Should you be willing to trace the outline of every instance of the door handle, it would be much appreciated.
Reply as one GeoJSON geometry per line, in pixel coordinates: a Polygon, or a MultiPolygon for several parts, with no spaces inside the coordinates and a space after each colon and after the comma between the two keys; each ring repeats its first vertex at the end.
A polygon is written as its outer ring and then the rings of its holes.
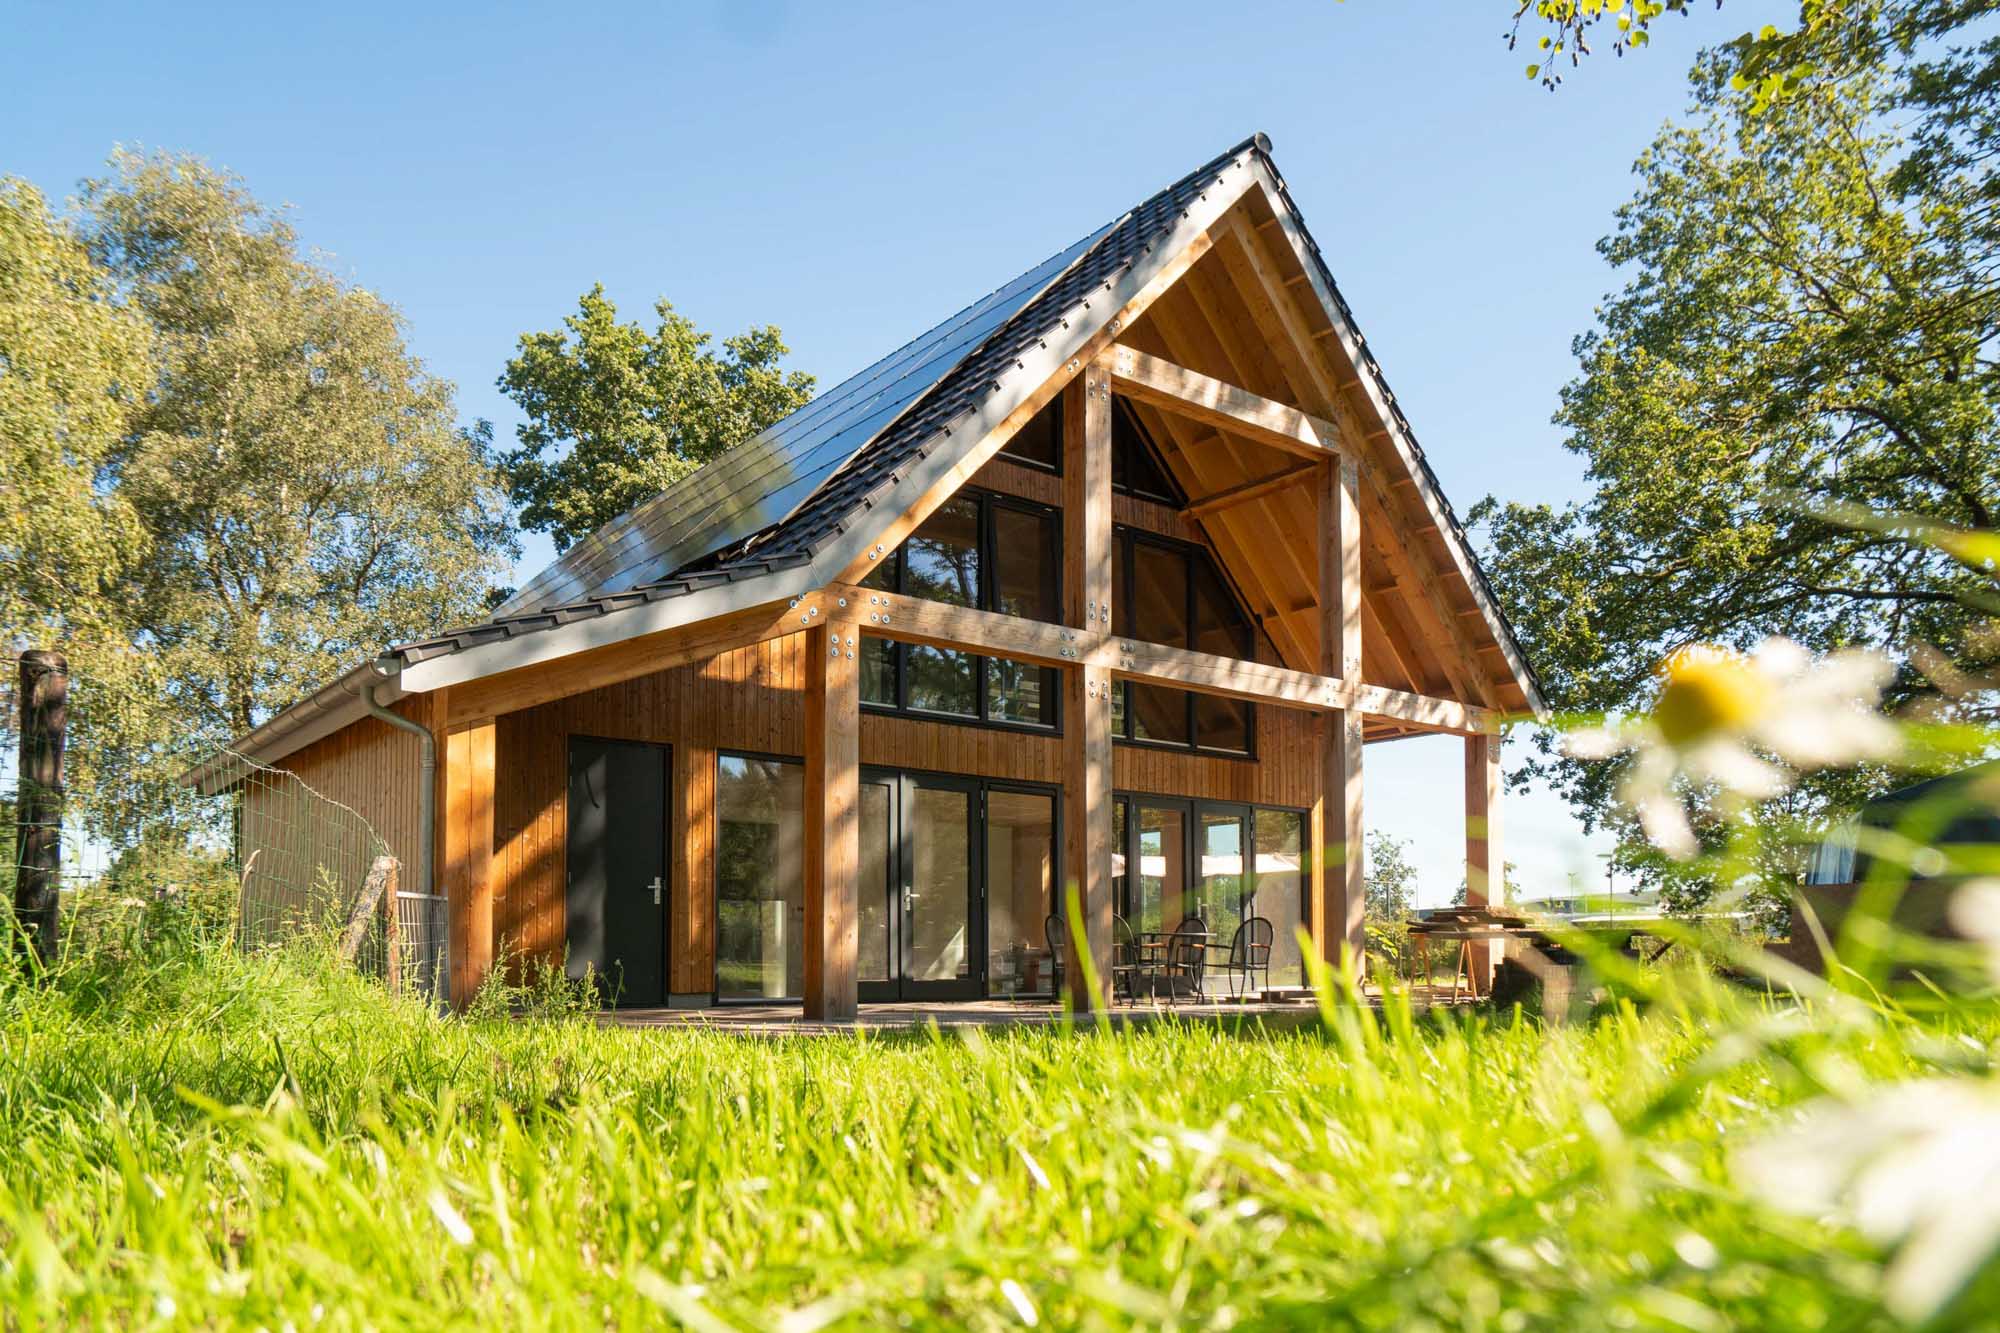
{"type": "Polygon", "coordinates": [[[662,904],[663,877],[657,876],[651,882],[651,888],[653,903],[657,907],[662,904]]]}

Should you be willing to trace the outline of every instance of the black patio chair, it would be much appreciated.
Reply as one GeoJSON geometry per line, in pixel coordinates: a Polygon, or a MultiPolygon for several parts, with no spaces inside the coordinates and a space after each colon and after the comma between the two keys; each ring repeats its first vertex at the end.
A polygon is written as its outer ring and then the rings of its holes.
{"type": "Polygon", "coordinates": [[[1161,974],[1169,1000],[1188,996],[1206,1001],[1205,976],[1208,950],[1210,945],[1206,923],[1196,915],[1182,920],[1168,939],[1161,974]]]}
{"type": "Polygon", "coordinates": [[[1275,927],[1267,919],[1253,916],[1242,922],[1235,931],[1222,962],[1229,979],[1231,991],[1238,999],[1251,994],[1261,973],[1263,987],[1268,989],[1271,957],[1275,938],[1275,927]]]}
{"type": "Polygon", "coordinates": [[[1122,916],[1113,914],[1113,966],[1114,996],[1122,994],[1128,1003],[1135,1001],[1138,988],[1143,981],[1150,986],[1152,971],[1142,956],[1137,939],[1128,922],[1122,916]]]}
{"type": "Polygon", "coordinates": [[[1067,930],[1065,921],[1060,913],[1051,913],[1045,918],[1044,929],[1045,943],[1051,956],[1052,1000],[1059,1005],[1065,992],[1064,986],[1067,958],[1067,930]]]}

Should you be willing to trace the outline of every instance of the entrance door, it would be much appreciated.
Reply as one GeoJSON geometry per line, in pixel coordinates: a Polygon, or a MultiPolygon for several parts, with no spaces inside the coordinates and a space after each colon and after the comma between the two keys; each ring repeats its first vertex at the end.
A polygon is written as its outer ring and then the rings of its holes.
{"type": "Polygon", "coordinates": [[[858,975],[861,997],[870,1000],[977,998],[981,984],[977,911],[979,786],[974,779],[867,772],[862,777],[858,975]]]}
{"type": "Polygon", "coordinates": [[[666,887],[667,749],[644,743],[572,737],[569,743],[568,831],[566,892],[567,972],[573,978],[594,974],[605,1000],[620,1006],[654,1006],[666,1002],[667,891],[666,887]]]}

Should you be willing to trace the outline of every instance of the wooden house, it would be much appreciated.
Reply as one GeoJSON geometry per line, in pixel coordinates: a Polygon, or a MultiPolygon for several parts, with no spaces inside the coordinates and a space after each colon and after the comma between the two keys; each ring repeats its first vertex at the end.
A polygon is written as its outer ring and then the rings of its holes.
{"type": "Polygon", "coordinates": [[[1330,957],[1361,938],[1364,748],[1426,731],[1464,736],[1468,891],[1483,900],[1498,870],[1499,722],[1541,708],[1535,683],[1456,520],[1259,135],[1212,160],[566,551],[484,624],[392,648],[242,737],[235,748],[361,810],[403,861],[449,900],[450,994],[463,1002],[502,950],[613,976],[625,1005],[795,999],[813,1016],[851,1016],[860,1000],[1037,994],[1054,984],[1045,921],[1074,890],[1086,929],[1066,960],[1077,978],[1082,948],[1108,978],[1115,919],[1157,930],[1199,911],[1220,936],[1251,914],[1277,926],[1276,983],[1303,980],[1296,927],[1330,957]]]}

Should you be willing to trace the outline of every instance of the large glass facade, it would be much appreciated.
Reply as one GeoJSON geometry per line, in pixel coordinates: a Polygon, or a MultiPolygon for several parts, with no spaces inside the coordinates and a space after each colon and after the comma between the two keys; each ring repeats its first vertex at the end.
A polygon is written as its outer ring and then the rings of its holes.
{"type": "MultiPolygon", "coordinates": [[[[967,489],[942,506],[897,549],[872,568],[863,585],[944,603],[1048,621],[1060,620],[1060,528],[1055,511],[1027,502],[967,489]]],[[[1021,662],[862,636],[860,693],[866,705],[1011,726],[1052,728],[1056,724],[1059,693],[1057,670],[1021,662]]]]}
{"type": "Polygon", "coordinates": [[[796,997],[803,992],[803,767],[798,763],[725,754],[719,757],[716,794],[717,846],[717,909],[716,990],[719,998],[731,999],[796,997]]]}
{"type": "Polygon", "coordinates": [[[1135,933],[1171,932],[1189,917],[1199,917],[1214,937],[1218,960],[1244,921],[1257,916],[1271,923],[1273,934],[1270,983],[1283,986],[1304,985],[1305,976],[1297,940],[1298,928],[1309,925],[1304,858],[1307,836],[1306,814],[1297,810],[1134,795],[1118,797],[1114,813],[1114,887],[1118,912],[1135,933]]]}
{"type": "Polygon", "coordinates": [[[1055,797],[1049,793],[994,789],[987,794],[986,855],[987,903],[987,992],[995,997],[1050,992],[1053,972],[1046,946],[1045,924],[1055,905],[1055,797]]]}
{"type": "MultiPolygon", "coordinates": [[[[1123,528],[1116,531],[1116,573],[1120,595],[1114,598],[1114,625],[1121,636],[1230,657],[1249,659],[1254,649],[1254,635],[1247,615],[1205,550],[1123,528]]],[[[1114,697],[1113,734],[1128,740],[1234,754],[1250,754],[1254,732],[1253,711],[1248,703],[1146,684],[1126,683],[1114,697]]]]}

